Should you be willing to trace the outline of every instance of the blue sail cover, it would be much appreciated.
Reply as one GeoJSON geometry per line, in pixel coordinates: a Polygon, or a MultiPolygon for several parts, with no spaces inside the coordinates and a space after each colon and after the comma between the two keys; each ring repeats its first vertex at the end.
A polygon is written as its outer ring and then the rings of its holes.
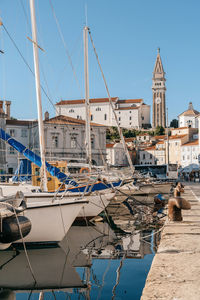
{"type": "Polygon", "coordinates": [[[16,169],[15,174],[12,178],[12,182],[24,182],[31,181],[31,176],[32,172],[31,165],[31,161],[26,159],[20,159],[20,163],[18,168],[16,169]]]}
{"type": "MultiPolygon", "coordinates": [[[[0,138],[5,141],[11,146],[24,156],[29,160],[34,163],[39,167],[43,166],[42,165],[41,158],[32,151],[26,148],[24,145],[17,141],[8,134],[2,129],[0,127],[0,138]]],[[[78,185],[75,181],[71,180],[71,178],[62,172],[61,172],[59,168],[51,166],[49,163],[45,162],[47,171],[53,176],[57,177],[60,181],[64,183],[74,185],[72,186],[76,186],[78,185]]]]}
{"type": "MultiPolygon", "coordinates": [[[[49,163],[45,162],[47,171],[53,176],[57,177],[61,182],[72,185],[75,187],[73,188],[68,188],[68,191],[73,192],[79,192],[81,193],[97,191],[119,186],[123,183],[120,179],[116,182],[112,182],[112,184],[99,181],[93,184],[79,186],[79,184],[71,179],[71,178],[64,173],[60,171],[60,169],[49,164],[49,163]]],[[[43,166],[42,165],[41,158],[32,151],[25,147],[25,146],[14,139],[2,129],[0,127],[0,138],[6,142],[29,160],[34,163],[39,167],[43,166]]]]}

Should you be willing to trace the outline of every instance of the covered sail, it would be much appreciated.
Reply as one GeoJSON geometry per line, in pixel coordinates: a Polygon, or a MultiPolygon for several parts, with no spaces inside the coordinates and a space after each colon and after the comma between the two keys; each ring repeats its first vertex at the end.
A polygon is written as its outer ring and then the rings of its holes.
{"type": "MultiPolygon", "coordinates": [[[[17,141],[8,134],[2,129],[0,127],[0,138],[5,141],[11,146],[28,159],[39,167],[43,166],[42,165],[41,158],[32,151],[25,147],[24,145],[17,141]]],[[[76,186],[78,185],[75,181],[71,180],[71,178],[62,172],[61,172],[59,168],[52,166],[48,163],[46,161],[46,168],[47,170],[51,175],[56,177],[62,182],[76,186]]]]}

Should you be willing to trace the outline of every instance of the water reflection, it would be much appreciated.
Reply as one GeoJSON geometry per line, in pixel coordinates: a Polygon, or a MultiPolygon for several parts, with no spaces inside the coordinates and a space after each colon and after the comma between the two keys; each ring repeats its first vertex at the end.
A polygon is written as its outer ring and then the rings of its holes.
{"type": "Polygon", "coordinates": [[[35,248],[28,248],[27,253],[22,249],[11,249],[0,252],[0,284],[1,290],[0,299],[12,300],[17,299],[113,299],[123,299],[126,293],[126,299],[133,299],[133,283],[130,278],[136,277],[134,280],[137,290],[134,295],[134,299],[138,299],[137,294],[141,294],[141,290],[153,256],[151,232],[147,230],[143,231],[134,231],[130,233],[117,229],[110,224],[105,222],[101,222],[86,226],[72,226],[64,240],[57,247],[35,248]],[[138,292],[138,283],[139,277],[142,277],[140,281],[142,282],[140,290],[138,292]],[[143,258],[143,264],[139,263],[143,258]]]}

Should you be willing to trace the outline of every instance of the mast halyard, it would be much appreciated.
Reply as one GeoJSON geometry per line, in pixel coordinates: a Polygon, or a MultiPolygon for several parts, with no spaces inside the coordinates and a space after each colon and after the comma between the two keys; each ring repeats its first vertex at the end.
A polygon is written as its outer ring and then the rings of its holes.
{"type": "Polygon", "coordinates": [[[95,54],[97,61],[98,64],[100,69],[107,93],[109,100],[110,105],[114,116],[114,118],[116,122],[121,141],[127,158],[132,174],[133,174],[135,170],[129,153],[125,140],[123,134],[122,129],[119,124],[119,123],[115,109],[114,105],[111,98],[107,83],[101,66],[94,43],[92,37],[90,30],[89,33],[91,41],[95,54]]]}
{"type": "Polygon", "coordinates": [[[91,119],[90,112],[89,93],[89,79],[88,60],[88,33],[89,29],[86,25],[84,28],[83,34],[84,40],[84,64],[85,84],[85,103],[86,117],[85,119],[86,125],[85,129],[86,133],[86,149],[87,163],[89,164],[89,168],[91,172],[92,161],[91,146],[91,141],[90,122],[90,117],[91,119]]]}
{"type": "Polygon", "coordinates": [[[42,191],[47,191],[47,178],[45,160],[45,149],[44,134],[43,117],[42,113],[41,94],[40,83],[39,64],[38,53],[37,32],[36,26],[35,9],[34,0],[30,0],[30,8],[31,16],[32,30],[33,50],[34,59],[35,77],[36,90],[37,102],[38,120],[39,138],[40,152],[41,160],[42,164],[40,173],[41,177],[41,183],[40,183],[42,191]]]}

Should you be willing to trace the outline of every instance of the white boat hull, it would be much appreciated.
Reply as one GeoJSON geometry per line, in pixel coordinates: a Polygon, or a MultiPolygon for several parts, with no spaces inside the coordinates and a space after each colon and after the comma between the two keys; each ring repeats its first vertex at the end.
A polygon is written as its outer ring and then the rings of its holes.
{"type": "Polygon", "coordinates": [[[115,194],[115,192],[114,192],[109,189],[109,190],[102,191],[87,197],[88,203],[83,205],[83,206],[78,215],[77,219],[86,219],[84,218],[90,219],[96,216],[105,210],[105,209],[113,198],[114,198],[115,194]]]}
{"type": "MultiPolygon", "coordinates": [[[[49,198],[48,201],[42,200],[36,197],[35,201],[29,201],[29,198],[27,196],[27,209],[23,213],[31,222],[32,227],[30,233],[24,239],[25,242],[41,242],[39,243],[48,242],[58,242],[62,240],[68,231],[78,214],[83,205],[87,202],[81,199],[80,200],[74,199],[68,199],[49,201],[49,198]],[[36,201],[39,199],[40,201],[36,201]]],[[[17,243],[22,241],[20,239],[17,243]]],[[[35,198],[31,198],[32,200],[35,198]]]]}

